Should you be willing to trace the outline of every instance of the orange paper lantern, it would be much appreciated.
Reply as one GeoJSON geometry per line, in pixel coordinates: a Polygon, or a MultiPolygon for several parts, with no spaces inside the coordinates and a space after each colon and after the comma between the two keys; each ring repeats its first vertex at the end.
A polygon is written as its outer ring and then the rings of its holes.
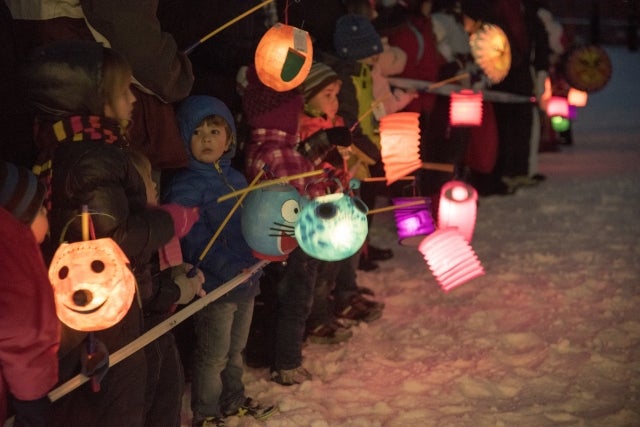
{"type": "Polygon", "coordinates": [[[484,270],[475,253],[463,236],[456,228],[447,228],[438,230],[426,237],[420,244],[418,249],[428,264],[431,271],[443,290],[448,291],[473,279],[485,274],[484,270]]]}
{"type": "Polygon", "coordinates": [[[133,300],[136,286],[135,279],[128,265],[129,261],[118,245],[109,237],[72,243],[63,243],[55,253],[49,269],[49,278],[54,289],[56,308],[59,319],[72,329],[88,332],[103,330],[117,324],[128,311],[133,300]]]}
{"type": "Polygon", "coordinates": [[[511,66],[511,53],[509,41],[504,31],[499,27],[493,24],[484,23],[477,31],[470,35],[469,41],[471,53],[475,61],[481,68],[491,82],[495,84],[500,82],[505,78],[509,71],[511,66]]]}
{"type": "Polygon", "coordinates": [[[471,242],[475,226],[477,210],[477,205],[478,193],[473,187],[461,181],[454,180],[446,183],[442,186],[441,191],[438,212],[438,224],[439,228],[444,228],[453,227],[457,228],[467,241],[471,242]]]}
{"type": "Polygon", "coordinates": [[[567,98],[568,104],[578,107],[584,107],[587,103],[588,95],[586,91],[582,91],[575,88],[570,88],[568,92],[567,98]]]}
{"type": "Polygon", "coordinates": [[[549,100],[547,106],[546,112],[549,117],[559,116],[564,118],[568,118],[569,114],[569,104],[566,97],[562,97],[556,96],[552,96],[549,100]]]}
{"type": "Polygon", "coordinates": [[[312,40],[307,32],[292,26],[277,23],[264,34],[257,47],[255,53],[254,61],[257,75],[263,84],[279,92],[292,90],[301,84],[307,77],[311,67],[313,56],[312,40]]]}
{"type": "Polygon", "coordinates": [[[419,117],[419,113],[411,112],[401,112],[387,115],[380,120],[380,133],[381,155],[384,166],[385,174],[388,185],[410,174],[423,166],[419,153],[420,136],[419,117]]]}
{"type": "Polygon", "coordinates": [[[450,113],[449,118],[451,126],[480,126],[482,122],[482,93],[467,89],[464,89],[458,92],[452,92],[450,96],[450,113]]]}

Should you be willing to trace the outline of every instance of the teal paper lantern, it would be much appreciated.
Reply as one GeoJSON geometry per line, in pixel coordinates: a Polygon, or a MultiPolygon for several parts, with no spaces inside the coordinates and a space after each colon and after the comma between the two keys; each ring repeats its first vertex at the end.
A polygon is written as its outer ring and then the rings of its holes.
{"type": "Polygon", "coordinates": [[[294,228],[301,212],[300,201],[300,196],[297,190],[291,184],[277,184],[254,190],[247,195],[243,203],[241,218],[241,228],[243,236],[257,258],[273,261],[283,261],[298,245],[294,232],[294,228]]]}
{"type": "Polygon", "coordinates": [[[303,208],[299,219],[295,226],[295,236],[302,250],[311,257],[325,261],[337,261],[345,259],[356,253],[364,243],[368,232],[367,214],[368,208],[360,199],[351,197],[343,193],[336,193],[315,198],[306,202],[302,199],[303,208]]]}

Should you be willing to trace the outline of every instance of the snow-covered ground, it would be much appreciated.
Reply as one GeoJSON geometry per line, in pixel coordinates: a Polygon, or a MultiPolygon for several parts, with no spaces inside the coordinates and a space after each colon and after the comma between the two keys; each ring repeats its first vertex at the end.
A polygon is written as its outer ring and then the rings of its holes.
{"type": "MultiPolygon", "coordinates": [[[[370,427],[449,426],[640,426],[640,83],[640,55],[617,47],[607,48],[615,68],[612,79],[602,91],[590,95],[588,107],[582,108],[574,125],[574,145],[558,152],[540,154],[540,171],[549,178],[538,186],[519,190],[514,196],[481,198],[472,245],[487,274],[444,294],[417,249],[398,246],[392,212],[377,214],[371,234],[374,245],[394,247],[395,258],[381,263],[378,271],[358,274],[359,284],[372,288],[386,305],[382,319],[355,327],[351,341],[337,345],[306,345],[304,365],[313,375],[313,381],[286,388],[270,381],[267,369],[246,369],[247,394],[262,401],[277,403],[280,412],[262,423],[246,417],[228,419],[229,426],[311,427],[340,426],[370,427]]],[[[185,426],[189,425],[188,394],[185,398],[185,426]]]]}

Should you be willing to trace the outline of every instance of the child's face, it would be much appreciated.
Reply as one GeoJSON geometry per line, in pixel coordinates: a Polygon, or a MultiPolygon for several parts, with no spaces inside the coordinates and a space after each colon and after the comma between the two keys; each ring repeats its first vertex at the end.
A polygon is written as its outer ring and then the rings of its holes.
{"type": "Polygon", "coordinates": [[[338,96],[341,86],[341,81],[338,80],[328,85],[310,99],[308,103],[312,108],[321,111],[326,115],[328,119],[333,120],[338,112],[339,105],[338,96]]]}
{"type": "Polygon", "coordinates": [[[225,126],[221,125],[211,124],[204,122],[199,125],[194,131],[191,137],[190,147],[193,157],[200,162],[210,164],[217,162],[221,158],[225,151],[229,148],[231,141],[225,126]]]}
{"type": "Polygon", "coordinates": [[[111,100],[105,103],[104,110],[104,114],[105,116],[113,119],[130,121],[132,116],[133,106],[136,100],[135,96],[131,90],[132,76],[130,76],[126,79],[125,79],[114,88],[114,93],[111,100]]]}
{"type": "Polygon", "coordinates": [[[42,206],[33,221],[30,225],[31,230],[38,244],[43,242],[47,234],[49,229],[49,225],[47,216],[47,212],[46,207],[42,206]]]}

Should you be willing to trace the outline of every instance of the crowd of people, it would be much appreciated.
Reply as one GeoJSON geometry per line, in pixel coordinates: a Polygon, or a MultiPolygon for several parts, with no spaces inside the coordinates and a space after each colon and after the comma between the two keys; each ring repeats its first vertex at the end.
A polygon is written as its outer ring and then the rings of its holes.
{"type": "Polygon", "coordinates": [[[191,385],[192,426],[224,426],[228,416],[252,416],[261,421],[277,412],[277,402],[259,402],[246,395],[242,378],[244,364],[268,368],[270,380],[287,387],[309,380],[312,374],[302,366],[304,343],[335,344],[349,340],[357,322],[374,322],[383,315],[384,305],[371,291],[358,285],[358,271],[373,271],[394,253],[367,240],[355,254],[341,261],[323,261],[297,247],[195,314],[183,324],[111,367],[107,358],[176,312],[252,267],[261,257],[243,237],[239,196],[220,202],[218,197],[247,187],[251,181],[302,175],[288,182],[302,197],[311,198],[343,191],[362,200],[369,209],[393,196],[419,195],[428,198],[435,219],[441,185],[454,178],[468,181],[483,196],[511,193],[545,179],[535,169],[545,116],[537,103],[484,102],[483,124],[478,128],[458,128],[448,125],[449,97],[426,90],[389,85],[390,76],[433,82],[453,78],[461,88],[487,89],[542,99],[545,80],[563,46],[555,47],[549,29],[549,13],[542,0],[404,0],[398,3],[357,0],[273,2],[231,28],[233,33],[192,45],[207,16],[232,17],[252,2],[193,1],[182,7],[181,2],[77,1],[73,2],[5,0],[2,5],[3,41],[8,67],[2,67],[3,80],[0,181],[2,263],[0,357],[0,423],[12,418],[14,426],[179,426],[184,388],[191,385]],[[57,320],[47,267],[60,243],[86,240],[85,220],[88,214],[92,239],[110,237],[125,253],[137,283],[136,298],[123,319],[110,328],[89,333],[78,331],[57,320]],[[251,56],[262,35],[278,21],[307,30],[313,41],[313,65],[301,86],[280,92],[261,82],[251,56]],[[421,161],[452,164],[454,172],[420,169],[413,180],[385,186],[378,123],[385,115],[403,111],[419,113],[421,161]],[[470,53],[469,36],[488,22],[504,29],[511,47],[511,68],[499,83],[489,81],[470,53]],[[93,377],[99,388],[82,385],[51,403],[47,393],[79,373],[93,377]]]}

